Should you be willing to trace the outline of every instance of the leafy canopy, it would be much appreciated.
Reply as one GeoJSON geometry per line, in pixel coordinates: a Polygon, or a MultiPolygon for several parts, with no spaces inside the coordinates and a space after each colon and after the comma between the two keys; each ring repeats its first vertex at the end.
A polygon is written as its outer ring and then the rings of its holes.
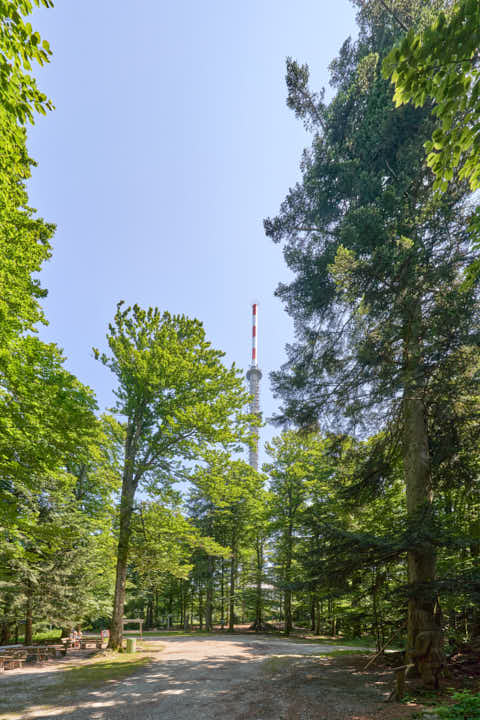
{"type": "Polygon", "coordinates": [[[468,180],[473,191],[480,187],[480,57],[478,46],[478,30],[480,26],[480,5],[477,0],[458,0],[449,10],[440,12],[432,24],[420,33],[411,28],[402,40],[389,54],[383,64],[384,77],[390,77],[395,85],[394,101],[398,107],[411,101],[416,107],[433,102],[433,113],[439,122],[431,138],[425,145],[428,155],[427,162],[436,175],[435,187],[444,191],[453,177],[454,169],[459,167],[459,178],[468,180]]]}

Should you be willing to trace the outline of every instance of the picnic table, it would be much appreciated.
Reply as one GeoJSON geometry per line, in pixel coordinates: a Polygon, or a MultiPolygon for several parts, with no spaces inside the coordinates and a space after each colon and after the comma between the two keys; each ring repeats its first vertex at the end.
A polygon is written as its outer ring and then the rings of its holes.
{"type": "Polygon", "coordinates": [[[0,673],[10,669],[21,668],[27,657],[26,653],[23,649],[13,648],[11,650],[5,651],[0,654],[0,673]]]}
{"type": "Polygon", "coordinates": [[[97,649],[103,649],[103,645],[106,639],[99,636],[83,636],[80,640],[80,647],[85,650],[90,644],[90,646],[94,645],[97,649]]]}
{"type": "Polygon", "coordinates": [[[64,655],[66,650],[70,648],[77,648],[86,649],[90,646],[94,646],[98,649],[103,649],[103,645],[106,640],[99,636],[83,636],[74,640],[70,638],[66,638],[62,639],[63,646],[65,649],[64,655]]]}
{"type": "Polygon", "coordinates": [[[37,645],[33,646],[26,646],[6,648],[0,650],[0,673],[10,669],[21,668],[26,661],[41,662],[47,661],[49,657],[56,657],[57,649],[62,649],[61,646],[49,645],[37,645]]]}

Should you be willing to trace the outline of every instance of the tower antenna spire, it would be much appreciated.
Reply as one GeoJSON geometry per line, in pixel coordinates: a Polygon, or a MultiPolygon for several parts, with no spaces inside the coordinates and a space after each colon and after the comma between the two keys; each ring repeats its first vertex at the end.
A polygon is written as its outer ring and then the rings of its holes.
{"type": "MultiPolygon", "coordinates": [[[[249,383],[249,388],[252,398],[250,408],[250,412],[260,417],[260,398],[259,394],[260,388],[260,381],[262,377],[262,373],[258,366],[258,303],[252,303],[252,352],[251,365],[246,376],[249,383]]],[[[258,470],[258,447],[259,439],[258,430],[256,427],[254,431],[255,437],[254,445],[249,448],[249,464],[256,470],[258,470]]]]}

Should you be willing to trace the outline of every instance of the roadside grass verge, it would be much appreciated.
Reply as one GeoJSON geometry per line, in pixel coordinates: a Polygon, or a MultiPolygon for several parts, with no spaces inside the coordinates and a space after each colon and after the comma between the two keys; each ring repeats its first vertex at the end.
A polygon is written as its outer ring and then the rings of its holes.
{"type": "Polygon", "coordinates": [[[293,664],[310,664],[315,661],[325,658],[341,656],[359,656],[360,652],[353,650],[333,650],[330,652],[325,652],[308,655],[274,655],[264,660],[261,666],[261,671],[266,674],[277,674],[287,669],[293,664]]]}
{"type": "Polygon", "coordinates": [[[291,642],[299,644],[320,645],[325,645],[334,647],[341,646],[348,646],[358,648],[360,652],[365,648],[367,648],[372,651],[375,651],[376,647],[375,641],[368,638],[364,640],[360,639],[350,640],[342,638],[337,639],[317,637],[305,637],[293,635],[287,636],[281,633],[274,633],[266,635],[269,636],[276,637],[291,642]]]}
{"type": "MultiPolygon", "coordinates": [[[[204,636],[210,634],[216,634],[214,633],[208,633],[205,631],[184,631],[180,630],[176,631],[161,630],[157,631],[145,631],[141,634],[143,638],[148,637],[179,637],[183,636],[187,637],[192,636],[197,636],[199,635],[204,636]]],[[[127,629],[124,633],[124,637],[140,638],[140,633],[137,631],[129,631],[127,629]]]]}

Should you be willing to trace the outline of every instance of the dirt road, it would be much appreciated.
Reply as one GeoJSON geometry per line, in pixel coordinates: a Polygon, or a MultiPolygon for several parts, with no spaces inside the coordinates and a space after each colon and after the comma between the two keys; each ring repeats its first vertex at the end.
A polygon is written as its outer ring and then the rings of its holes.
{"type": "MultiPolygon", "coordinates": [[[[383,677],[377,672],[366,674],[358,672],[359,664],[350,656],[325,657],[321,654],[348,648],[308,644],[254,635],[212,635],[203,637],[174,637],[148,638],[148,650],[153,660],[126,679],[110,682],[94,689],[80,690],[65,695],[59,684],[58,693],[48,704],[36,705],[34,700],[22,703],[15,714],[3,716],[10,718],[53,718],[60,720],[259,720],[362,720],[377,716],[391,682],[390,677],[383,677]]],[[[24,671],[16,673],[17,684],[23,676],[30,690],[44,673],[24,671]]],[[[0,691],[9,691],[5,675],[1,678],[0,691]]],[[[61,674],[61,669],[55,669],[50,674],[61,674]]]]}

